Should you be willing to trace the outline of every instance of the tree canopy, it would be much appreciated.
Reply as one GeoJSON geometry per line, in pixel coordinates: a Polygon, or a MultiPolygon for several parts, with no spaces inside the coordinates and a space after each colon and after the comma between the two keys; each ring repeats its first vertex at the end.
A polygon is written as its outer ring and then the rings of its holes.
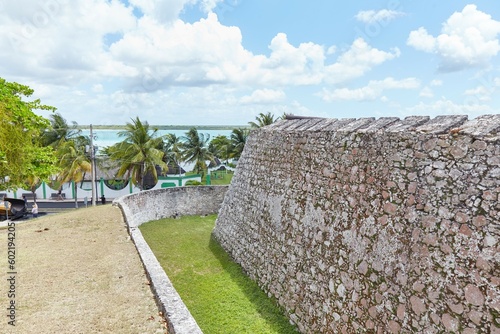
{"type": "Polygon", "coordinates": [[[221,158],[227,162],[231,156],[232,149],[231,142],[229,138],[223,135],[218,135],[210,141],[209,145],[209,149],[215,157],[221,158]]]}
{"type": "Polygon", "coordinates": [[[157,165],[163,170],[167,170],[168,166],[163,160],[164,152],[160,149],[163,145],[162,138],[157,136],[157,129],[152,129],[147,122],[142,123],[138,117],[132,119],[132,123],[126,123],[126,130],[120,132],[119,136],[124,137],[123,141],[112,146],[107,149],[110,159],[118,163],[119,167],[117,178],[126,177],[130,177],[133,183],[144,190],[144,178],[146,174],[150,173],[156,182],[158,177],[156,167],[157,165]]]}
{"type": "Polygon", "coordinates": [[[166,135],[165,134],[164,139],[165,139],[163,147],[164,156],[163,160],[168,164],[170,171],[170,166],[172,166],[172,170],[176,170],[180,176],[182,169],[180,164],[183,160],[183,152],[184,144],[180,138],[174,134],[170,133],[166,135]]]}
{"type": "Polygon", "coordinates": [[[247,129],[239,128],[235,129],[233,129],[230,139],[231,147],[231,157],[236,159],[240,158],[244,148],[249,132],[247,129]]]}
{"type": "MultiPolygon", "coordinates": [[[[73,181],[77,183],[83,180],[86,173],[92,172],[91,160],[85,151],[85,146],[80,144],[75,140],[64,141],[64,138],[60,143],[57,153],[58,159],[59,159],[58,164],[61,168],[61,172],[58,176],[58,182],[63,183],[73,181]]],[[[78,187],[75,187],[75,207],[78,208],[77,195],[77,191],[78,187]]]]}
{"type": "Polygon", "coordinates": [[[42,135],[42,141],[44,145],[49,146],[49,145],[55,148],[60,144],[71,139],[74,139],[78,137],[82,137],[81,132],[77,127],[77,123],[74,121],[72,126],[69,126],[67,122],[62,115],[56,112],[50,115],[50,125],[42,135]]]}
{"type": "Polygon", "coordinates": [[[33,95],[33,90],[27,86],[0,78],[0,189],[12,189],[23,186],[28,179],[48,179],[56,170],[54,153],[52,148],[43,145],[40,139],[44,131],[49,125],[49,121],[33,112],[33,110],[48,110],[55,111],[54,107],[41,104],[40,100],[27,101],[23,100],[33,95]]]}
{"type": "Polygon", "coordinates": [[[249,125],[254,129],[263,127],[272,124],[281,118],[275,118],[275,116],[269,112],[265,114],[260,112],[258,116],[256,116],[256,121],[254,122],[249,122],[249,125]]]}
{"type": "Polygon", "coordinates": [[[214,161],[214,155],[209,151],[208,144],[210,140],[210,136],[207,134],[199,133],[196,128],[191,128],[186,134],[183,138],[184,142],[184,160],[188,162],[195,163],[195,169],[197,173],[203,173],[206,168],[206,161],[214,161]]]}

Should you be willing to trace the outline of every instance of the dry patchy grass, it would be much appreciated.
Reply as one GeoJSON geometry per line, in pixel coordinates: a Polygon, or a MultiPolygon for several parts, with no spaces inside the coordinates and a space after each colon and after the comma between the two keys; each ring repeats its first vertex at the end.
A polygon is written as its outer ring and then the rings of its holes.
{"type": "Polygon", "coordinates": [[[7,257],[7,229],[0,230],[0,267],[2,280],[0,286],[0,305],[1,313],[0,333],[165,333],[163,321],[159,316],[156,305],[136,249],[129,237],[119,209],[107,205],[93,208],[80,209],[58,214],[45,216],[16,226],[16,266],[17,274],[15,302],[17,306],[16,327],[8,326],[7,309],[9,301],[7,297],[8,288],[6,278],[8,270],[7,257]]]}

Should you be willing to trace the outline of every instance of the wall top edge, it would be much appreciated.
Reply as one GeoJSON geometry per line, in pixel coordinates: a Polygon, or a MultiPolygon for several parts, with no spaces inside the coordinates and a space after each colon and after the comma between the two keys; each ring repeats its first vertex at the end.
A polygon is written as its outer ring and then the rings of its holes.
{"type": "Polygon", "coordinates": [[[432,118],[428,116],[409,116],[402,119],[398,117],[382,117],[377,119],[373,117],[359,118],[333,118],[305,117],[289,115],[284,119],[262,128],[263,131],[273,131],[296,132],[300,131],[317,132],[345,132],[374,133],[378,132],[395,133],[408,132],[439,135],[440,134],[463,134],[478,137],[495,137],[492,139],[500,139],[500,114],[488,114],[469,120],[467,115],[443,115],[432,118]]]}

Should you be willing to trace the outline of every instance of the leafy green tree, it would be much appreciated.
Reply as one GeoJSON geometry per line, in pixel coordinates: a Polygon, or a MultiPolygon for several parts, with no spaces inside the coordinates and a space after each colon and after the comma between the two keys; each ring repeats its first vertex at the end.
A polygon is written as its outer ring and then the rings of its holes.
{"type": "Polygon", "coordinates": [[[231,142],[227,137],[222,135],[218,135],[210,141],[209,145],[209,149],[212,153],[215,156],[221,159],[226,161],[226,163],[227,163],[230,157],[232,149],[231,142]]]}
{"type": "Polygon", "coordinates": [[[49,121],[33,112],[33,110],[44,110],[55,111],[54,107],[43,105],[38,99],[31,101],[23,100],[33,95],[33,90],[27,86],[0,78],[0,189],[14,189],[24,186],[29,177],[34,177],[45,181],[56,171],[55,162],[55,156],[52,148],[44,146],[40,139],[44,130],[49,126],[49,121]]]}
{"type": "Polygon", "coordinates": [[[265,114],[264,113],[260,113],[256,118],[256,122],[249,122],[249,125],[254,129],[263,127],[272,124],[278,120],[279,118],[274,119],[276,118],[269,112],[265,114]]]}
{"type": "Polygon", "coordinates": [[[58,165],[60,169],[60,172],[58,176],[58,180],[61,184],[67,182],[73,181],[75,184],[75,208],[78,208],[77,195],[78,183],[84,179],[86,173],[91,172],[92,169],[89,155],[85,151],[85,145],[78,145],[78,141],[70,140],[61,142],[57,151],[57,153],[59,160],[58,165]]]}
{"type": "Polygon", "coordinates": [[[198,133],[197,129],[193,127],[186,134],[183,138],[184,144],[183,159],[187,162],[195,163],[195,169],[196,173],[201,173],[202,175],[207,168],[206,161],[214,161],[214,156],[208,148],[208,144],[210,137],[208,134],[198,133]]]}
{"type": "Polygon", "coordinates": [[[243,151],[247,138],[249,134],[249,129],[238,128],[237,129],[233,129],[233,130],[230,137],[231,149],[231,157],[235,159],[239,159],[243,151]]]}
{"type": "Polygon", "coordinates": [[[108,154],[111,160],[117,162],[119,166],[117,174],[117,179],[122,177],[131,178],[132,182],[142,190],[144,190],[144,178],[149,172],[156,182],[158,178],[156,167],[157,165],[164,171],[168,170],[168,166],[163,160],[164,153],[161,149],[163,143],[162,138],[157,136],[157,129],[152,129],[147,122],[142,123],[137,116],[132,122],[126,124],[126,130],[122,131],[117,134],[121,137],[125,137],[123,141],[112,146],[107,149],[108,154]]]}
{"type": "Polygon", "coordinates": [[[42,181],[48,181],[49,177],[53,175],[58,172],[57,162],[57,158],[53,151],[49,148],[44,148],[48,153],[44,155],[39,155],[38,157],[30,167],[26,174],[24,182],[23,188],[27,187],[32,193],[36,203],[36,197],[34,196],[37,188],[39,187],[42,181]]]}

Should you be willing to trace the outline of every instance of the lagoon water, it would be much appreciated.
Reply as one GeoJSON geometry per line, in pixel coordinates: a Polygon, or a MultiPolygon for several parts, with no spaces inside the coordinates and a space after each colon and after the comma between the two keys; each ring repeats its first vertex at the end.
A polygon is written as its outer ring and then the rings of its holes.
{"type": "MultiPolygon", "coordinates": [[[[124,130],[114,129],[93,129],[94,139],[94,144],[100,149],[113,145],[123,140],[123,138],[118,135],[119,132],[124,130]]],[[[225,136],[229,138],[232,130],[197,130],[201,134],[208,134],[210,139],[210,140],[214,138],[219,135],[225,136]]],[[[174,134],[179,137],[184,136],[188,130],[158,130],[158,136],[162,136],[170,133],[174,134]]],[[[90,129],[82,129],[82,135],[89,136],[90,134],[90,129]]]]}

